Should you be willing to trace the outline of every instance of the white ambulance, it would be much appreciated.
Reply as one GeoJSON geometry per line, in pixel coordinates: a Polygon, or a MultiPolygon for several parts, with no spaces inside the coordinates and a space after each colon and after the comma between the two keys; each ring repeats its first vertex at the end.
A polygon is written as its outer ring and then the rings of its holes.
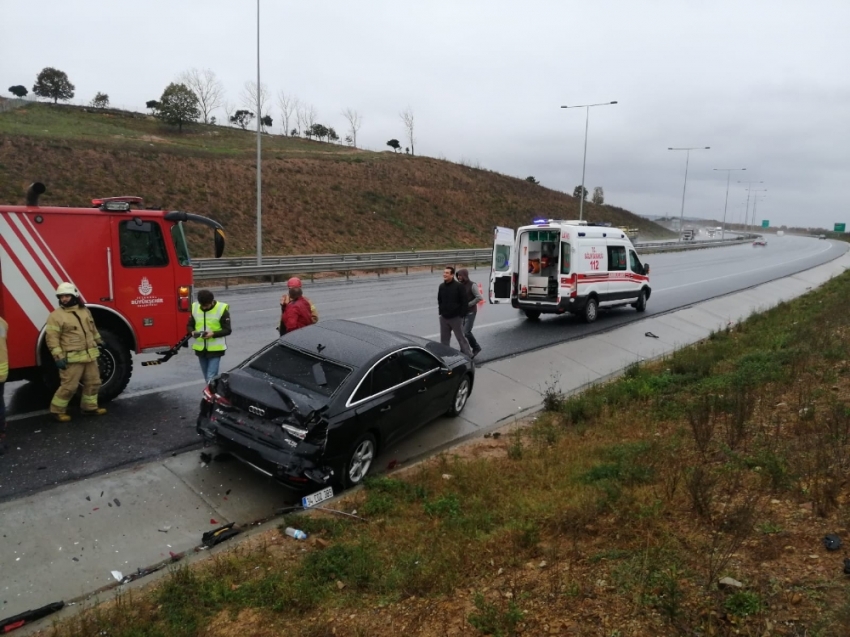
{"type": "Polygon", "coordinates": [[[640,312],[644,311],[651,292],[648,265],[642,263],[624,230],[606,226],[588,225],[586,221],[541,220],[531,225],[514,229],[495,227],[489,294],[489,303],[494,304],[510,302],[513,307],[524,311],[528,318],[537,319],[543,313],[562,314],[568,312],[579,315],[588,323],[596,320],[599,309],[630,305],[640,312]]]}

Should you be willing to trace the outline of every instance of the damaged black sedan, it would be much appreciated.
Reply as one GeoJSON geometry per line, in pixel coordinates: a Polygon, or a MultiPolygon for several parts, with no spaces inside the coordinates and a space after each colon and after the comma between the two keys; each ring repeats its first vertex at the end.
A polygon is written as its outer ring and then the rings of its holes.
{"type": "Polygon", "coordinates": [[[457,415],[464,409],[474,383],[474,368],[470,359],[455,350],[432,341],[345,320],[328,320],[284,335],[235,368],[214,379],[205,390],[196,430],[207,442],[214,443],[261,472],[301,491],[335,482],[346,488],[360,483],[367,474],[380,448],[385,448],[442,415],[457,415]]]}

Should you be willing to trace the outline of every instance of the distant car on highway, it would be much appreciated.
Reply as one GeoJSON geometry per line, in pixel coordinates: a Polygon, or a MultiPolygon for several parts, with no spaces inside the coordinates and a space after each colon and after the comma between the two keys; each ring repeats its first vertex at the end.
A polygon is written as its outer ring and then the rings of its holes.
{"type": "Polygon", "coordinates": [[[822,240],[824,240],[826,239],[826,235],[822,234],[817,237],[822,240]]]}
{"type": "Polygon", "coordinates": [[[458,415],[464,408],[474,384],[474,368],[470,359],[456,350],[432,341],[345,320],[328,320],[288,333],[259,351],[237,367],[217,377],[205,388],[196,430],[207,442],[215,443],[255,469],[298,490],[321,488],[336,482],[346,488],[363,482],[379,451],[443,415],[458,415]]]}
{"type": "Polygon", "coordinates": [[[766,239],[760,237],[753,242],[753,246],[765,246],[768,244],[767,243],[766,239]]]}

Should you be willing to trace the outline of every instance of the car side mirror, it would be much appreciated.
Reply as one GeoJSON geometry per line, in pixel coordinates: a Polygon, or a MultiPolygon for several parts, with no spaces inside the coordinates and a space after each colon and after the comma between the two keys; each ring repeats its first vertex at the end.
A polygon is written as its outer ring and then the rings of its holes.
{"type": "Polygon", "coordinates": [[[649,264],[644,264],[643,270],[644,274],[645,275],[649,275],[650,271],[650,267],[649,264]]]}

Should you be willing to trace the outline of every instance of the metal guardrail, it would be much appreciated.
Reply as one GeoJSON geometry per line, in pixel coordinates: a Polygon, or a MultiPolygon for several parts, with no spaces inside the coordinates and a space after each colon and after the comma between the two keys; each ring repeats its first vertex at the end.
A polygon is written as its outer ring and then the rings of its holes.
{"type": "MultiPolygon", "coordinates": [[[[479,263],[490,263],[492,256],[491,248],[475,249],[367,253],[274,256],[263,258],[263,265],[257,266],[255,257],[245,257],[214,259],[193,259],[194,280],[199,281],[223,281],[226,288],[231,278],[267,278],[272,285],[278,280],[294,275],[310,275],[311,282],[317,273],[342,273],[348,280],[354,271],[376,272],[379,277],[382,271],[404,268],[407,275],[410,268],[429,267],[449,265],[470,265],[476,268],[479,263]]],[[[660,242],[635,244],[641,254],[735,245],[753,238],[748,235],[733,239],[692,242],[660,242]]]]}

